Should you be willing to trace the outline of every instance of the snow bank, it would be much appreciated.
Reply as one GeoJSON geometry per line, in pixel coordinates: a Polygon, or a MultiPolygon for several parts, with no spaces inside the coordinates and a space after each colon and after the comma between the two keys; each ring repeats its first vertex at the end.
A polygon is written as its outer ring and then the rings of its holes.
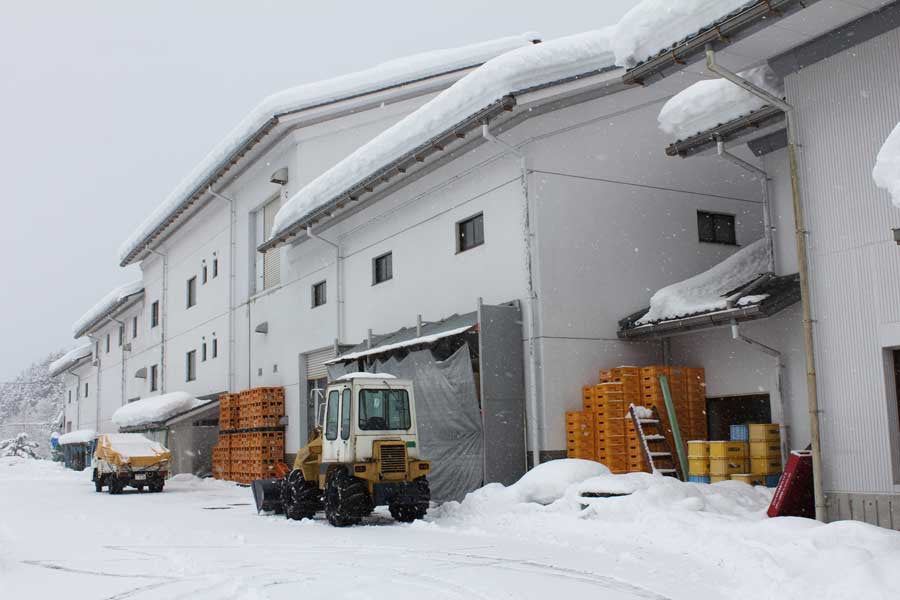
{"type": "Polygon", "coordinates": [[[649,310],[635,325],[642,325],[726,308],[726,299],[723,295],[744,285],[767,272],[769,249],[765,239],[761,239],[743,248],[712,268],[693,277],[658,290],[651,298],[649,310]]]}
{"type": "Polygon", "coordinates": [[[397,379],[393,374],[384,373],[352,372],[354,373],[349,373],[337,378],[335,381],[344,381],[359,378],[366,378],[389,379],[397,379]]]}
{"type": "Polygon", "coordinates": [[[87,341],[71,350],[58,359],[49,364],[48,371],[49,376],[54,377],[59,375],[67,370],[80,360],[91,355],[92,349],[91,341],[87,341]]]}
{"type": "Polygon", "coordinates": [[[142,280],[137,280],[132,282],[118,287],[114,289],[105,296],[95,305],[78,319],[73,326],[73,336],[78,337],[84,334],[86,329],[93,323],[107,314],[120,302],[128,297],[143,291],[144,288],[142,280]]]}
{"type": "Polygon", "coordinates": [[[204,402],[185,392],[179,391],[143,399],[125,405],[116,410],[112,416],[112,422],[121,428],[138,426],[161,422],[169,418],[203,404],[204,402]]]}
{"type": "Polygon", "coordinates": [[[595,476],[609,474],[609,469],[600,463],[588,460],[576,459],[560,459],[543,463],[527,472],[515,483],[506,488],[518,502],[529,502],[541,504],[549,504],[563,497],[567,489],[573,484],[595,476]]]}
{"type": "MultiPolygon", "coordinates": [[[[426,344],[433,343],[444,338],[463,333],[473,327],[470,325],[446,331],[423,336],[417,338],[371,348],[371,349],[345,354],[329,361],[325,364],[330,364],[355,359],[374,354],[377,354],[410,346],[421,344],[426,344]]],[[[372,374],[367,375],[372,377],[372,374]]]]}
{"type": "Polygon", "coordinates": [[[615,54],[616,64],[629,68],[652,57],[733,12],[748,5],[754,4],[756,0],[644,0],[623,16],[616,28],[612,43],[615,54]]]}
{"type": "Polygon", "coordinates": [[[274,94],[264,99],[219,142],[179,184],[172,192],[131,235],[119,248],[119,261],[123,261],[200,186],[220,167],[222,163],[250,139],[274,117],[291,112],[299,111],[437,75],[475,66],[493,57],[518,47],[531,44],[541,36],[533,31],[523,34],[451,49],[445,49],[422,53],[386,62],[369,69],[322,81],[297,86],[274,94]]]}
{"type": "Polygon", "coordinates": [[[117,434],[105,434],[111,448],[122,457],[126,461],[131,457],[144,457],[157,455],[167,453],[167,449],[159,443],[151,440],[141,434],[135,433],[121,433],[117,434]]]}
{"type": "Polygon", "coordinates": [[[62,435],[58,438],[58,443],[61,445],[87,443],[98,437],[96,431],[89,429],[81,429],[83,430],[78,430],[62,435]]]}
{"type": "MultiPolygon", "coordinates": [[[[765,101],[725,79],[698,81],[673,97],[662,108],[658,117],[659,126],[661,130],[679,140],[685,139],[758,110],[767,105],[765,101]]],[[[739,73],[742,77],[780,98],[784,96],[783,82],[767,64],[760,67],[739,73]]]]}
{"type": "Polygon", "coordinates": [[[614,61],[610,48],[611,28],[606,28],[516,49],[488,61],[427,103],[367,143],[304,187],[285,204],[276,215],[273,230],[276,236],[392,161],[445,132],[452,126],[509,94],[542,84],[612,66],[614,61]]]}
{"type": "Polygon", "coordinates": [[[900,208],[900,122],[891,133],[878,153],[872,175],[877,186],[886,190],[890,193],[894,206],[900,208]]]}

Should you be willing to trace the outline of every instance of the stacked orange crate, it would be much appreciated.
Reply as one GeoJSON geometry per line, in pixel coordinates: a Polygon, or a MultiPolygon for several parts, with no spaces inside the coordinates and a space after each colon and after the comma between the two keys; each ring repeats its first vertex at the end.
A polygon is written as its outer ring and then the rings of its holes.
{"type": "Polygon", "coordinates": [[[582,411],[571,411],[566,413],[567,457],[591,460],[594,460],[594,445],[592,421],[593,417],[593,413],[589,413],[582,411]]]}
{"type": "Polygon", "coordinates": [[[598,384],[597,401],[597,411],[595,415],[597,448],[597,459],[608,467],[613,473],[623,473],[628,471],[628,464],[627,441],[625,428],[626,414],[625,395],[622,383],[613,382],[598,384]]]}
{"type": "Polygon", "coordinates": [[[213,448],[212,455],[212,469],[214,478],[226,480],[230,478],[230,467],[231,463],[230,448],[231,437],[230,434],[220,434],[218,442],[213,448]]]}
{"type": "Polygon", "coordinates": [[[626,433],[628,449],[629,463],[629,472],[650,472],[650,468],[643,451],[642,444],[637,435],[637,431],[633,421],[630,417],[626,419],[626,433]]]}
{"type": "Polygon", "coordinates": [[[690,425],[691,437],[686,439],[704,440],[708,438],[708,430],[706,408],[706,395],[705,372],[704,368],[685,368],[685,385],[688,407],[688,418],[690,425]]]}

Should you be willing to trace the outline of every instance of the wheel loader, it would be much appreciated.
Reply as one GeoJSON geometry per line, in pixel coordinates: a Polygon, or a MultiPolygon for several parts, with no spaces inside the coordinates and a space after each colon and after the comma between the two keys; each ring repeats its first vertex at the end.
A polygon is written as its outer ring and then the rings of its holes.
{"type": "Polygon", "coordinates": [[[311,518],[322,509],[331,525],[340,527],[357,524],[378,506],[387,505],[392,516],[398,521],[409,522],[424,517],[431,499],[427,478],[431,466],[428,460],[420,460],[413,386],[411,381],[378,374],[356,373],[341,378],[328,385],[319,414],[318,424],[305,447],[301,448],[289,473],[282,479],[254,481],[252,487],[258,510],[273,510],[295,520],[311,518]]]}

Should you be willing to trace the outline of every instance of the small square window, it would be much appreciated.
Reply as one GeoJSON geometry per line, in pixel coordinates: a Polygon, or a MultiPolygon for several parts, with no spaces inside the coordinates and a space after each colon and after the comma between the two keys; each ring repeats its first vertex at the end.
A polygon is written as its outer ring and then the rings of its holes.
{"type": "Polygon", "coordinates": [[[699,242],[716,243],[730,245],[736,245],[735,219],[734,215],[723,214],[697,211],[699,242]]]}
{"type": "Polygon", "coordinates": [[[190,382],[196,380],[196,350],[192,350],[186,353],[186,381],[190,382]]]}
{"type": "Polygon", "coordinates": [[[391,279],[393,275],[392,270],[392,253],[389,252],[373,259],[373,285],[375,285],[391,279]]]}
{"type": "Polygon", "coordinates": [[[314,308],[326,304],[326,281],[321,282],[317,283],[312,286],[312,307],[314,308]]]}
{"type": "Polygon", "coordinates": [[[218,354],[218,345],[217,338],[213,338],[212,343],[212,358],[216,358],[218,354]]]}
{"type": "Polygon", "coordinates": [[[483,214],[479,214],[457,223],[457,252],[462,252],[484,244],[483,214]]]}
{"type": "Polygon", "coordinates": [[[150,391],[154,392],[158,390],[158,365],[155,364],[150,367],[150,391]]]}
{"type": "Polygon", "coordinates": [[[159,318],[160,314],[159,309],[159,301],[154,301],[151,306],[151,328],[156,328],[159,324],[159,318]]]}
{"type": "Polygon", "coordinates": [[[197,280],[196,276],[195,276],[188,279],[186,283],[186,307],[190,308],[196,305],[196,284],[197,280]]]}

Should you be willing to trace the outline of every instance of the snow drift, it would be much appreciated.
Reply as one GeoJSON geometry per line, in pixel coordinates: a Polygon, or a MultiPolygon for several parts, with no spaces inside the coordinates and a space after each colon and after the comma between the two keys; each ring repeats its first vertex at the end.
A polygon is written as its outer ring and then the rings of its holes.
{"type": "Polygon", "coordinates": [[[264,99],[225,136],[178,185],[171,193],[125,241],[119,249],[119,261],[123,262],[163,222],[234,153],[273,118],[286,113],[299,111],[426,78],[478,65],[490,58],[517,47],[531,44],[541,36],[533,31],[522,34],[456,48],[431,51],[385,62],[369,69],[322,81],[297,86],[274,94],[264,99]]]}
{"type": "Polygon", "coordinates": [[[615,52],[616,64],[629,68],[650,58],[718,20],[743,7],[754,4],[756,0],[644,0],[623,16],[616,27],[612,45],[615,52]]]}
{"type": "Polygon", "coordinates": [[[142,292],[144,288],[142,280],[136,280],[113,289],[96,304],[79,318],[73,325],[73,334],[76,338],[84,334],[86,329],[93,323],[114,308],[118,303],[135,294],[142,292]]]}
{"type": "Polygon", "coordinates": [[[891,132],[878,154],[872,176],[877,186],[888,191],[895,207],[900,208],[900,122],[891,132]]]}
{"type": "MultiPolygon", "coordinates": [[[[658,118],[659,128],[679,141],[759,110],[768,104],[764,100],[725,79],[715,79],[697,82],[671,98],[661,109],[658,118]]],[[[760,67],[739,73],[741,77],[780,98],[784,96],[783,83],[767,64],[760,67]]]]}
{"type": "Polygon", "coordinates": [[[490,60],[458,81],[433,99],[361,147],[298,191],[276,214],[273,230],[273,237],[283,233],[295,223],[374,173],[380,168],[443,133],[453,125],[473,115],[509,94],[547,83],[611,66],[615,63],[610,48],[611,27],[514,49],[490,60]]]}
{"type": "Polygon", "coordinates": [[[116,410],[112,416],[112,422],[121,428],[145,425],[162,422],[176,415],[201,405],[205,403],[187,393],[179,391],[143,399],[125,405],[116,410]]]}
{"type": "Polygon", "coordinates": [[[736,252],[726,259],[706,271],[688,279],[658,290],[651,298],[649,311],[635,325],[642,325],[726,308],[725,294],[747,284],[768,271],[769,248],[765,239],[761,239],[736,252]]]}

